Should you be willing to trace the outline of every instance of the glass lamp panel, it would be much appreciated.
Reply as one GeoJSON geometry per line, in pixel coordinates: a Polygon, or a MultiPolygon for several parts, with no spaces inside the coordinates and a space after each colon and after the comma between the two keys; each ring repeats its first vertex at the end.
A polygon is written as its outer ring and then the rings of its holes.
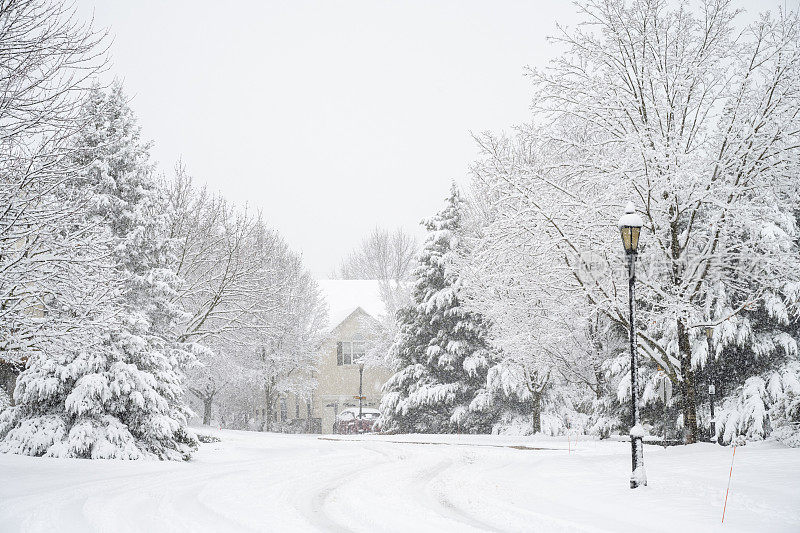
{"type": "Polygon", "coordinates": [[[636,252],[638,248],[638,243],[640,232],[641,227],[634,227],[636,226],[630,228],[631,232],[631,251],[636,252]]]}
{"type": "Polygon", "coordinates": [[[620,229],[624,248],[626,252],[631,252],[631,227],[627,226],[620,227],[620,229]]]}

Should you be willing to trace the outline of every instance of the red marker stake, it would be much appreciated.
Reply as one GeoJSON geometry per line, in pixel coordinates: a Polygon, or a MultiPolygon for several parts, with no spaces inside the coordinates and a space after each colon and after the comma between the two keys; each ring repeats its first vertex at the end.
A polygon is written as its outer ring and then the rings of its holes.
{"type": "Polygon", "coordinates": [[[728,486],[726,490],[725,504],[724,505],[722,518],[722,522],[724,525],[724,520],[725,512],[727,504],[728,494],[732,475],[732,471],[733,463],[735,456],[735,451],[736,447],[734,444],[733,449],[733,453],[730,471],[729,476],[729,481],[728,486]]]}

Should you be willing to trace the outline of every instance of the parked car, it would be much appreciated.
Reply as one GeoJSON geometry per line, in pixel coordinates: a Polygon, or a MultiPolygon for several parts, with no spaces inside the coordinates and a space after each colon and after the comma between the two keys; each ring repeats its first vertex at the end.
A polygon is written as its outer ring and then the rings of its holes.
{"type": "Polygon", "coordinates": [[[359,416],[359,407],[354,407],[345,409],[338,414],[335,421],[333,431],[338,434],[356,434],[373,432],[375,424],[381,417],[381,413],[377,409],[371,408],[362,408],[360,418],[359,416]]]}

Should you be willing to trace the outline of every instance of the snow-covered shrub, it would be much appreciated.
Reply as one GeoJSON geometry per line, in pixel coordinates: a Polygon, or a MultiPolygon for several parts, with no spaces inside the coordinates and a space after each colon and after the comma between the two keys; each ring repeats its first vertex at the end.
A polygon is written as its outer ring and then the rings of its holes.
{"type": "Polygon", "coordinates": [[[196,433],[198,441],[201,443],[214,443],[221,442],[222,439],[216,436],[200,433],[196,433]]]}
{"type": "Polygon", "coordinates": [[[759,440],[764,438],[769,430],[768,407],[768,400],[765,381],[759,376],[754,376],[746,380],[743,386],[738,389],[735,394],[726,398],[717,416],[717,433],[722,436],[723,442],[730,442],[736,437],[741,435],[750,440],[759,440]]]}
{"type": "Polygon", "coordinates": [[[587,433],[591,435],[595,435],[602,439],[608,438],[615,430],[619,430],[621,426],[621,422],[619,418],[614,416],[608,416],[601,413],[595,415],[593,424],[588,429],[587,433]]]}
{"type": "Polygon", "coordinates": [[[773,431],[772,436],[787,445],[794,447],[800,447],[800,367],[800,363],[794,362],[788,366],[780,375],[779,384],[777,379],[770,381],[770,394],[774,401],[770,410],[770,414],[772,421],[773,431]]]}
{"type": "Polygon", "coordinates": [[[14,393],[17,405],[4,411],[0,421],[0,451],[27,455],[82,458],[127,459],[153,458],[178,460],[188,458],[197,442],[186,428],[187,413],[179,407],[181,390],[179,375],[169,371],[172,363],[154,360],[158,353],[151,352],[145,357],[140,351],[127,355],[116,347],[114,337],[108,335],[104,342],[100,343],[92,354],[83,352],[74,354],[68,350],[58,353],[37,354],[30,359],[28,367],[20,376],[14,393]],[[127,357],[141,357],[143,362],[149,360],[161,373],[149,372],[132,363],[122,361],[127,357]]]}
{"type": "MultiPolygon", "coordinates": [[[[555,413],[546,411],[541,414],[541,434],[549,436],[580,435],[591,434],[590,429],[591,416],[583,413],[571,412],[555,413]]],[[[517,436],[530,435],[534,434],[530,414],[512,413],[504,413],[493,427],[492,434],[517,436]]]]}
{"type": "Polygon", "coordinates": [[[533,427],[530,414],[524,414],[513,411],[504,411],[499,414],[497,422],[492,426],[492,434],[515,436],[524,436],[533,434],[533,427]]]}
{"type": "MultiPolygon", "coordinates": [[[[605,415],[595,408],[597,402],[590,399],[590,391],[575,385],[556,383],[548,388],[542,401],[539,425],[539,432],[544,435],[559,436],[570,434],[595,435],[605,438],[609,436],[611,431],[620,427],[619,419],[605,415]]],[[[505,400],[497,422],[493,425],[492,433],[507,435],[529,435],[535,433],[533,416],[530,401],[517,402],[508,400],[514,396],[508,396],[505,400]]],[[[495,409],[501,401],[495,400],[495,409]]]]}
{"type": "Polygon", "coordinates": [[[761,440],[772,436],[791,446],[800,446],[800,362],[794,360],[788,362],[778,369],[761,375],[750,377],[730,395],[725,399],[717,414],[717,435],[725,443],[735,442],[739,439],[750,440],[761,440]]]}
{"type": "Polygon", "coordinates": [[[6,435],[7,439],[0,443],[0,451],[28,455],[40,456],[45,454],[56,444],[61,442],[67,434],[67,428],[63,418],[57,415],[45,415],[33,418],[25,418],[20,420],[20,407],[16,406],[0,413],[0,436],[6,435]]]}
{"type": "Polygon", "coordinates": [[[0,412],[1,412],[5,409],[11,405],[11,403],[10,399],[8,395],[5,391],[4,389],[0,388],[0,412]]]}

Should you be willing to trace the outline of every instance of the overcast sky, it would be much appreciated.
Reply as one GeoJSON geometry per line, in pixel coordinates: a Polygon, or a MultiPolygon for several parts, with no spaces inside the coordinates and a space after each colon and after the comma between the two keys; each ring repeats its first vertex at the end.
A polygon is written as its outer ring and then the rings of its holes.
{"type": "MultiPolygon", "coordinates": [[[[555,23],[575,24],[574,6],[568,1],[451,1],[303,0],[231,2],[188,0],[183,1],[77,0],[80,16],[94,18],[96,28],[110,28],[114,40],[111,49],[113,65],[110,75],[123,79],[146,137],[154,141],[152,154],[163,171],[169,172],[180,157],[194,176],[231,200],[262,209],[266,219],[280,231],[316,276],[324,279],[373,226],[402,227],[422,237],[419,221],[439,210],[452,179],[463,184],[476,150],[469,131],[500,130],[526,119],[531,91],[523,67],[542,65],[554,53],[544,38],[555,31],[555,23]]],[[[784,4],[777,0],[754,0],[740,4],[751,12],[784,4]]]]}

